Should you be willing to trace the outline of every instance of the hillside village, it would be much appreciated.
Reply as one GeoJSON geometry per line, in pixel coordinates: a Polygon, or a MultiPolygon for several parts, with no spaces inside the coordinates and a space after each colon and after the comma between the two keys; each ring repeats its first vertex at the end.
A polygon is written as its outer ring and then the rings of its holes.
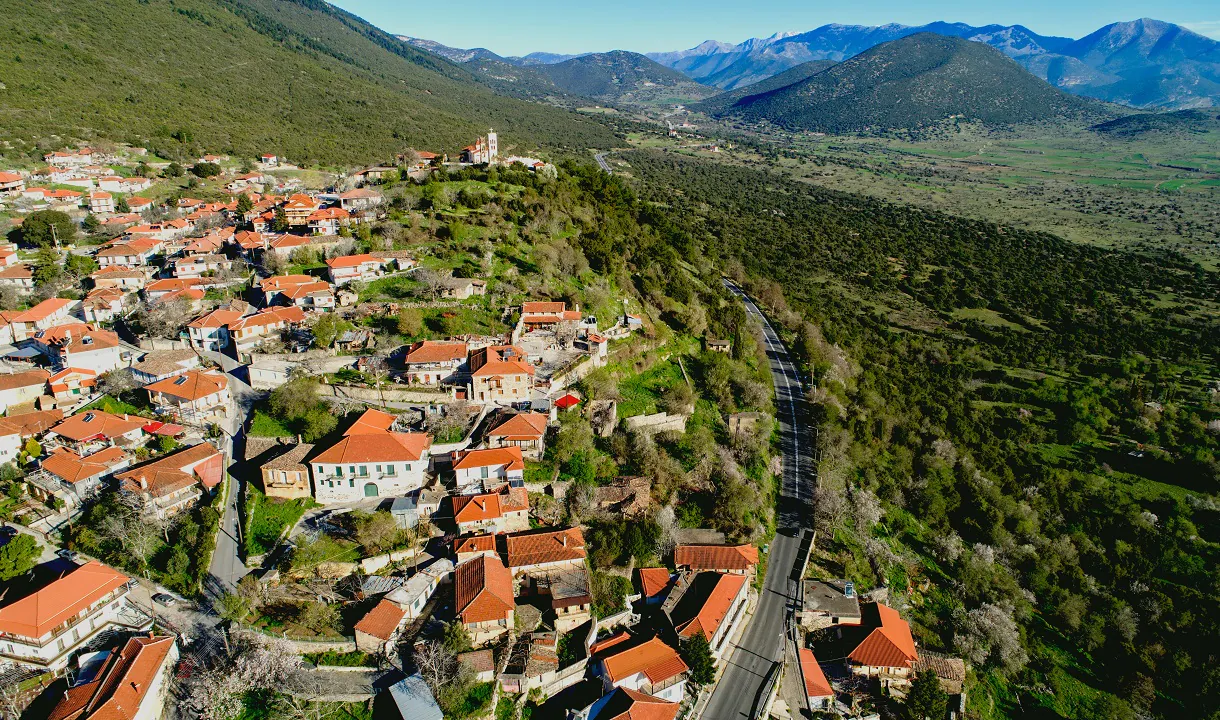
{"type": "MultiPolygon", "coordinates": [[[[226,718],[255,691],[367,706],[380,694],[406,719],[447,717],[698,718],[758,602],[774,522],[770,505],[777,473],[766,354],[743,310],[712,275],[704,281],[691,269],[665,281],[721,306],[714,317],[623,277],[593,278],[586,258],[561,240],[536,247],[510,235],[553,212],[525,206],[523,188],[555,183],[563,170],[539,159],[502,155],[493,130],[455,156],[408,149],[392,163],[326,177],[271,154],[247,160],[207,154],[186,165],[157,161],[140,148],[72,148],[46,153],[44,165],[0,174],[11,243],[0,252],[0,476],[10,562],[0,603],[0,677],[21,717],[88,718],[109,713],[226,718]],[[258,679],[230,687],[241,663],[261,657],[258,679]]],[[[962,660],[920,649],[884,589],[860,593],[852,581],[806,577],[793,633],[800,648],[763,700],[779,717],[879,717],[908,693],[947,695],[964,708],[962,660]]]]}

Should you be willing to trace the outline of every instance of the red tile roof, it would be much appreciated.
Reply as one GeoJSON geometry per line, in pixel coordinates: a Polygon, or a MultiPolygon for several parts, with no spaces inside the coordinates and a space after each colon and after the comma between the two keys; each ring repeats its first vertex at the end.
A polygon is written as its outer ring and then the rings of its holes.
{"type": "Polygon", "coordinates": [[[131,415],[118,416],[99,410],[88,410],[72,416],[52,428],[52,432],[73,441],[80,442],[95,439],[112,440],[138,429],[149,422],[147,418],[131,415]]]}
{"type": "Polygon", "coordinates": [[[344,437],[337,443],[316,456],[311,462],[315,464],[332,464],[382,462],[411,462],[421,460],[430,444],[430,438],[426,434],[412,433],[395,433],[383,432],[357,434],[344,437]]]}
{"type": "Polygon", "coordinates": [[[465,470],[483,467],[504,467],[508,470],[524,470],[524,462],[520,448],[513,446],[509,447],[473,450],[454,451],[453,470],[465,470]]]}
{"type": "Polygon", "coordinates": [[[566,303],[562,302],[540,301],[533,301],[522,303],[522,314],[557,314],[566,311],[566,303]]]}
{"type": "Polygon", "coordinates": [[[496,540],[494,535],[488,534],[459,537],[454,540],[454,554],[462,554],[482,552],[495,552],[496,540]]]}
{"type": "Polygon", "coordinates": [[[362,254],[358,255],[342,256],[327,260],[326,263],[330,269],[358,267],[367,263],[381,265],[383,261],[368,254],[362,254]]]}
{"type": "Polygon", "coordinates": [[[173,648],[175,640],[170,636],[132,637],[121,650],[113,651],[104,661],[97,675],[92,681],[72,687],[52,710],[47,720],[134,720],[156,678],[173,648]]]}
{"type": "Polygon", "coordinates": [[[372,636],[385,641],[389,641],[405,616],[405,611],[388,600],[383,599],[370,610],[355,626],[355,630],[372,636]]]}
{"type": "Polygon", "coordinates": [[[70,483],[75,483],[79,481],[104,475],[126,458],[123,450],[117,447],[110,447],[91,455],[83,457],[67,449],[59,448],[41,461],[40,468],[70,483]]]}
{"type": "Polygon", "coordinates": [[[197,400],[215,395],[226,389],[228,384],[227,377],[219,373],[196,370],[187,370],[186,372],[147,385],[144,389],[152,393],[158,393],[190,401],[197,400]]]}
{"type": "Polygon", "coordinates": [[[147,492],[154,497],[163,497],[199,482],[209,489],[218,484],[222,478],[223,463],[220,451],[210,444],[205,442],[181,450],[114,476],[122,488],[133,493],[147,492]]]}
{"type": "Polygon", "coordinates": [[[800,669],[804,680],[806,696],[815,698],[833,696],[833,691],[813,653],[809,648],[801,648],[798,653],[800,669]]]}
{"type": "Polygon", "coordinates": [[[548,422],[547,415],[531,412],[512,415],[489,432],[487,436],[495,438],[503,438],[508,441],[529,441],[541,439],[545,434],[548,422]]]}
{"type": "Polygon", "coordinates": [[[586,556],[585,543],[583,534],[579,528],[571,528],[562,530],[520,533],[505,537],[506,556],[508,567],[515,568],[558,562],[583,560],[586,556]]]}
{"type": "Polygon", "coordinates": [[[679,545],[674,552],[674,561],[677,566],[685,566],[695,570],[740,570],[747,571],[758,564],[758,550],[754,545],[744,544],[735,546],[719,545],[679,545]]]}
{"type": "Polygon", "coordinates": [[[471,353],[469,363],[472,376],[477,377],[524,374],[532,376],[535,372],[534,367],[524,360],[525,354],[521,349],[515,346],[492,346],[478,349],[471,353]]]}
{"type": "Polygon", "coordinates": [[[398,418],[398,416],[373,409],[368,409],[345,431],[344,436],[386,433],[391,429],[398,418]]]}
{"type": "Polygon", "coordinates": [[[493,520],[502,516],[499,494],[493,493],[486,494],[450,496],[454,511],[455,522],[461,524],[480,521],[493,520]]]}
{"type": "Polygon", "coordinates": [[[31,638],[39,638],[68,621],[109,593],[125,584],[129,578],[121,573],[96,561],[92,561],[78,567],[36,592],[0,608],[0,631],[31,638]]]}
{"type": "Polygon", "coordinates": [[[707,639],[711,640],[728,614],[734,600],[746,582],[746,576],[726,573],[698,573],[687,592],[707,592],[703,597],[684,597],[677,609],[692,613],[685,617],[675,617],[675,630],[681,638],[688,639],[702,633],[707,639]],[[712,579],[706,576],[714,576],[714,582],[707,582],[712,579]],[[694,602],[687,603],[688,599],[694,602]]]}
{"type": "Polygon", "coordinates": [[[0,435],[8,435],[17,434],[23,438],[40,434],[47,431],[55,424],[62,421],[64,411],[57,409],[43,411],[37,411],[8,416],[0,419],[0,435]]]}
{"type": "Polygon", "coordinates": [[[605,699],[595,715],[590,717],[590,720],[674,720],[680,708],[678,703],[671,702],[624,687],[618,687],[605,699]]]}
{"type": "Polygon", "coordinates": [[[908,623],[902,619],[897,611],[879,603],[869,603],[861,607],[862,620],[861,625],[873,627],[872,631],[848,656],[850,661],[860,665],[878,667],[910,667],[913,662],[919,658],[908,623]]]}
{"type": "Polygon", "coordinates": [[[43,370],[31,370],[17,373],[8,373],[0,374],[0,391],[10,390],[20,388],[25,388],[33,386],[46,384],[50,374],[43,370]]]}
{"type": "Polygon", "coordinates": [[[13,322],[25,322],[32,323],[42,321],[63,310],[73,305],[76,301],[75,300],[60,298],[50,298],[39,303],[35,306],[13,318],[13,322]]]}
{"type": "Polygon", "coordinates": [[[683,661],[675,649],[663,642],[660,638],[654,637],[646,642],[626,649],[610,656],[603,661],[607,676],[616,684],[638,673],[643,673],[653,685],[666,681],[688,670],[688,666],[683,661]]]}
{"type": "Polygon", "coordinates": [[[465,359],[467,352],[467,345],[463,342],[450,342],[420,341],[411,345],[404,359],[404,363],[430,363],[459,361],[465,359]]]}
{"type": "Polygon", "coordinates": [[[513,582],[509,572],[496,556],[483,555],[459,564],[454,572],[455,598],[455,610],[465,624],[469,624],[505,620],[514,607],[513,582]]]}
{"type": "Polygon", "coordinates": [[[670,586],[672,579],[671,574],[667,568],[660,567],[656,568],[641,568],[637,569],[638,578],[641,591],[646,598],[651,598],[659,596],[670,586]]]}

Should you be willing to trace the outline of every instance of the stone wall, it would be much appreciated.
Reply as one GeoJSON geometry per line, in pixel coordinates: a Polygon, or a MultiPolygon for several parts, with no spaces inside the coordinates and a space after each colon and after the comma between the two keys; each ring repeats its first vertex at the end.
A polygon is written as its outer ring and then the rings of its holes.
{"type": "Polygon", "coordinates": [[[650,415],[643,415],[624,418],[623,423],[629,431],[644,433],[650,435],[662,432],[673,431],[684,433],[688,415],[670,415],[664,411],[650,415]]]}

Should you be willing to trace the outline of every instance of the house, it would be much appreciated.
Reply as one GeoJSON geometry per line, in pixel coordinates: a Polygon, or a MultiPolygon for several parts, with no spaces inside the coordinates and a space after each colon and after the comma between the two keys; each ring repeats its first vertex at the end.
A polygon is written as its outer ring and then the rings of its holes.
{"type": "Polygon", "coordinates": [[[0,418],[0,464],[16,461],[25,442],[29,438],[42,435],[63,418],[63,413],[59,408],[18,414],[0,418]]]}
{"type": "Polygon", "coordinates": [[[275,276],[264,279],[259,283],[259,287],[263,294],[265,305],[271,305],[278,295],[290,288],[302,285],[306,285],[317,282],[317,278],[309,275],[298,274],[294,275],[275,276]]]}
{"type": "Polygon", "coordinates": [[[144,388],[149,394],[150,403],[161,412],[167,413],[182,421],[201,425],[211,420],[227,417],[230,395],[227,376],[221,372],[193,370],[153,383],[144,388]]]}
{"type": "Polygon", "coordinates": [[[225,270],[232,269],[233,262],[223,254],[195,254],[174,260],[174,276],[178,278],[200,278],[206,275],[215,275],[225,270]]]}
{"type": "Polygon", "coordinates": [[[286,303],[304,309],[325,311],[334,309],[336,305],[336,295],[331,285],[324,281],[317,281],[307,284],[297,285],[284,290],[280,295],[286,303]]]}
{"type": "Polygon", "coordinates": [[[101,269],[91,275],[95,289],[119,289],[127,291],[140,291],[148,284],[149,274],[148,270],[137,268],[129,268],[117,265],[112,265],[101,269]]]}
{"type": "Polygon", "coordinates": [[[480,450],[459,450],[452,454],[452,466],[455,473],[457,490],[463,494],[478,494],[501,486],[506,483],[513,487],[524,487],[524,461],[519,449],[515,447],[506,447],[480,450]]]}
{"type": "Polygon", "coordinates": [[[342,352],[357,352],[373,348],[376,344],[375,335],[372,330],[358,329],[345,330],[345,331],[334,339],[334,346],[337,351],[342,352]]]}
{"type": "Polygon", "coordinates": [[[64,448],[58,448],[40,462],[41,482],[30,476],[32,494],[47,499],[58,496],[70,508],[77,507],[101,489],[103,482],[114,473],[131,466],[131,459],[121,448],[109,447],[84,457],[64,448]]]}
{"type": "Polygon", "coordinates": [[[295,307],[279,307],[263,309],[254,314],[240,318],[228,326],[229,335],[239,353],[246,353],[260,345],[267,339],[279,337],[282,332],[305,321],[306,317],[303,309],[295,307]]]}
{"type": "Polygon", "coordinates": [[[100,267],[104,268],[113,266],[132,267],[146,266],[151,264],[152,258],[166,249],[164,241],[155,237],[141,235],[124,242],[116,242],[108,245],[97,252],[95,257],[100,267]]]}
{"type": "Polygon", "coordinates": [[[636,568],[637,586],[646,605],[659,605],[663,603],[676,580],[676,576],[670,573],[668,569],[662,567],[636,568]]]}
{"type": "Polygon", "coordinates": [[[466,343],[449,341],[419,341],[410,346],[403,360],[406,370],[407,383],[435,386],[455,381],[459,370],[465,363],[468,350],[466,343]]]}
{"type": "Polygon", "coordinates": [[[224,306],[211,311],[187,324],[187,329],[190,342],[193,347],[200,350],[218,352],[228,346],[230,341],[229,325],[240,319],[244,313],[228,306],[224,306]]]}
{"type": "Polygon", "coordinates": [[[743,615],[747,601],[748,583],[745,575],[703,571],[685,574],[670,592],[662,607],[681,641],[687,641],[701,634],[708,640],[714,659],[720,659],[743,615]]]}
{"type": "Polygon", "coordinates": [[[815,630],[842,624],[858,625],[862,619],[859,600],[852,582],[843,580],[820,581],[816,580],[805,580],[802,595],[803,603],[796,613],[796,620],[806,629],[815,630]]]}
{"type": "Polygon", "coordinates": [[[487,649],[459,653],[457,657],[459,663],[471,671],[475,682],[490,682],[495,679],[496,669],[493,652],[487,649]]]}
{"type": "Polygon", "coordinates": [[[806,699],[810,710],[817,711],[831,710],[834,703],[834,692],[826,678],[812,651],[808,648],[803,647],[798,650],[798,661],[803,681],[806,699]]]}
{"type": "Polygon", "coordinates": [[[582,531],[578,527],[558,530],[528,531],[504,536],[506,565],[515,576],[569,567],[583,567],[587,555],[582,531]]]}
{"type": "Polygon", "coordinates": [[[338,199],[340,208],[350,213],[354,213],[371,210],[383,204],[385,198],[378,192],[368,188],[358,188],[339,194],[338,199]]]}
{"type": "Polygon", "coordinates": [[[90,325],[79,323],[70,323],[35,332],[33,337],[27,344],[46,357],[50,365],[57,371],[67,368],[77,368],[101,374],[122,366],[124,362],[117,333],[99,330],[90,325]]]}
{"type": "Polygon", "coordinates": [[[128,595],[129,577],[96,561],[91,561],[70,571],[44,587],[0,607],[0,659],[25,667],[57,672],[66,668],[72,656],[99,636],[114,630],[132,632],[144,631],[152,626],[153,619],[141,611],[128,595]]]}
{"type": "Polygon", "coordinates": [[[479,535],[462,536],[454,539],[454,553],[459,563],[484,554],[497,555],[496,542],[496,536],[491,534],[477,534],[479,535]]]}
{"type": "Polygon", "coordinates": [[[444,720],[444,715],[427,684],[417,672],[389,687],[389,693],[398,711],[401,720],[444,720]]]}
{"type": "Polygon", "coordinates": [[[600,670],[604,692],[609,693],[620,687],[672,702],[679,702],[684,698],[688,667],[675,649],[656,636],[640,644],[621,643],[609,648],[609,655],[600,660],[600,670]]]}
{"type": "Polygon", "coordinates": [[[71,152],[57,151],[44,155],[44,161],[54,167],[62,168],[65,167],[83,167],[92,163],[93,159],[93,151],[89,148],[84,148],[77,152],[71,152]]]}
{"type": "Polygon", "coordinates": [[[145,514],[161,517],[172,515],[190,506],[201,494],[199,484],[210,491],[223,480],[224,464],[222,453],[209,443],[205,442],[184,449],[116,475],[120,490],[138,499],[141,503],[145,514]]]}
{"type": "Polygon", "coordinates": [[[89,193],[88,200],[90,212],[96,214],[109,214],[115,212],[115,202],[112,194],[104,191],[98,190],[89,193]]]}
{"type": "Polygon", "coordinates": [[[715,352],[723,354],[731,354],[732,350],[732,343],[728,340],[707,338],[705,342],[707,350],[711,352],[715,352]]]}
{"type": "Polygon", "coordinates": [[[281,161],[279,157],[273,154],[263,154],[260,159],[262,165],[269,167],[275,167],[279,165],[281,161]]]}
{"type": "Polygon", "coordinates": [[[351,221],[351,214],[346,210],[339,207],[329,207],[316,210],[307,217],[307,223],[311,233],[315,235],[338,235],[341,227],[347,226],[351,221]]]}
{"type": "Polygon", "coordinates": [[[350,502],[369,497],[401,496],[422,487],[428,463],[428,453],[431,442],[427,434],[394,432],[390,429],[396,420],[395,416],[369,409],[344,434],[342,439],[313,458],[310,463],[316,499],[320,504],[350,502]]]}
{"type": "Polygon", "coordinates": [[[666,700],[623,687],[618,687],[581,711],[573,714],[573,720],[675,720],[681,705],[677,702],[666,700]]]}
{"type": "Polygon", "coordinates": [[[63,696],[51,711],[47,720],[159,720],[163,714],[170,690],[172,672],[179,656],[174,636],[158,636],[151,633],[147,636],[132,637],[121,647],[105,653],[95,661],[96,669],[87,675],[82,673],[76,684],[64,691],[63,696]]]}
{"type": "Polygon", "coordinates": [[[188,370],[199,366],[200,362],[199,357],[193,349],[177,350],[153,351],[144,356],[140,363],[132,366],[131,371],[136,381],[144,385],[154,383],[160,380],[182,374],[188,370]]]}
{"type": "Polygon", "coordinates": [[[194,239],[183,247],[182,251],[185,256],[202,255],[213,255],[220,252],[230,237],[233,235],[232,228],[225,228],[221,231],[217,231],[203,237],[194,239]],[[223,230],[229,230],[228,236],[222,234],[223,230]]]}
{"type": "Polygon", "coordinates": [[[25,291],[32,290],[34,286],[32,271],[29,266],[22,264],[14,264],[3,268],[0,272],[0,286],[13,287],[21,291],[25,291]]]}
{"type": "Polygon", "coordinates": [[[300,367],[298,363],[272,358],[264,358],[256,361],[248,366],[251,387],[257,390],[270,390],[278,387],[288,382],[291,378],[293,371],[300,367]]]}
{"type": "Polygon", "coordinates": [[[66,368],[53,375],[48,379],[48,385],[51,393],[57,402],[74,402],[92,394],[96,384],[98,375],[96,371],[85,368],[66,368]]]}
{"type": "Polygon", "coordinates": [[[525,360],[524,352],[517,346],[487,346],[471,352],[468,361],[471,377],[471,383],[468,398],[481,403],[509,403],[530,399],[535,368],[525,360]]]}
{"type": "Polygon", "coordinates": [[[71,322],[70,318],[79,301],[62,298],[50,298],[39,303],[32,308],[18,314],[9,320],[13,326],[14,341],[19,342],[29,339],[38,331],[71,322]]]}
{"type": "Polygon", "coordinates": [[[497,556],[483,555],[458,565],[454,572],[455,614],[470,634],[475,645],[480,645],[508,631],[514,621],[514,598],[512,577],[497,556]]]}
{"type": "Polygon", "coordinates": [[[135,213],[144,213],[151,209],[154,205],[154,201],[148,198],[135,196],[127,198],[127,202],[130,210],[135,213]]]}
{"type": "Polygon", "coordinates": [[[145,418],[125,414],[121,416],[115,415],[99,410],[88,410],[65,419],[50,429],[49,439],[59,442],[78,452],[83,453],[93,449],[114,445],[130,447],[139,443],[144,437],[143,427],[151,421],[145,418]]]}
{"type": "Polygon", "coordinates": [[[393,644],[406,617],[406,612],[394,603],[384,598],[358,621],[354,628],[356,649],[374,655],[388,654],[390,646],[393,644]]]}
{"type": "Polygon", "coordinates": [[[521,323],[524,331],[547,330],[553,329],[562,323],[577,323],[582,319],[579,310],[568,311],[564,302],[535,301],[522,303],[521,312],[521,323]]]}
{"type": "Polygon", "coordinates": [[[448,497],[453,509],[453,517],[460,533],[483,532],[505,532],[519,530],[528,528],[528,494],[524,488],[516,488],[506,487],[504,492],[498,492],[469,495],[457,495],[448,497]]]}
{"type": "Polygon", "coordinates": [[[287,221],[290,226],[307,226],[308,218],[321,207],[321,203],[316,199],[306,194],[294,194],[288,198],[282,207],[287,221]]]}
{"type": "Polygon", "coordinates": [[[96,288],[88,292],[79,309],[84,320],[91,323],[102,322],[112,322],[116,316],[124,310],[126,291],[116,288],[96,288]]]}
{"type": "Polygon", "coordinates": [[[678,545],[674,551],[674,563],[679,568],[685,568],[694,572],[705,571],[713,571],[743,575],[752,574],[758,562],[758,549],[751,544],[736,545],[678,545]]]}
{"type": "Polygon", "coordinates": [[[457,299],[462,300],[477,296],[484,296],[486,292],[486,281],[478,279],[449,277],[444,279],[439,290],[440,296],[447,299],[457,299]]]}
{"type": "Polygon", "coordinates": [[[515,448],[523,458],[541,459],[545,449],[544,440],[548,423],[548,417],[540,413],[518,413],[509,415],[495,425],[487,434],[487,444],[493,448],[515,448]]]}
{"type": "Polygon", "coordinates": [[[188,279],[166,278],[149,283],[144,289],[145,299],[150,303],[185,301],[191,310],[197,309],[205,294],[202,279],[188,279]]]}
{"type": "Polygon", "coordinates": [[[853,674],[871,678],[877,677],[883,687],[909,682],[912,667],[919,657],[908,623],[893,609],[876,601],[861,606],[861,622],[856,632],[864,637],[847,656],[847,666],[853,674]]]}
{"type": "Polygon", "coordinates": [[[20,195],[24,192],[25,188],[24,178],[20,174],[9,172],[0,172],[0,197],[10,197],[20,195]]]}
{"type": "Polygon", "coordinates": [[[261,471],[264,494],[270,498],[294,499],[308,497],[312,494],[309,477],[309,466],[303,461],[315,446],[307,443],[297,443],[283,448],[281,453],[261,466],[261,471]]]}
{"type": "Polygon", "coordinates": [[[445,557],[435,561],[409,578],[403,585],[387,594],[385,599],[393,603],[405,612],[405,617],[410,620],[420,617],[425,607],[437,589],[454,569],[454,564],[445,557]]]}
{"type": "Polygon", "coordinates": [[[18,263],[19,257],[14,245],[8,245],[6,246],[0,246],[0,267],[9,267],[18,263]]]}
{"type": "Polygon", "coordinates": [[[500,690],[507,694],[516,694],[527,693],[550,684],[556,679],[559,667],[558,646],[558,633],[553,631],[537,631],[524,634],[510,647],[504,670],[499,677],[500,690]]]}
{"type": "Polygon", "coordinates": [[[363,281],[367,282],[383,275],[383,268],[385,261],[368,254],[335,257],[326,261],[330,278],[335,285],[342,286],[354,281],[363,281]]]}
{"type": "Polygon", "coordinates": [[[16,373],[0,374],[0,412],[7,412],[9,408],[33,402],[44,394],[47,382],[50,376],[45,370],[32,370],[16,373]]]}

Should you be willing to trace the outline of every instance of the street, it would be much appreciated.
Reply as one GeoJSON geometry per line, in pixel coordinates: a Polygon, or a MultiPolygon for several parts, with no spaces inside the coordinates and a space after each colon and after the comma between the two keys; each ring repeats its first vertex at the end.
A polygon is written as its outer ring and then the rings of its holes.
{"type": "Polygon", "coordinates": [[[612,174],[612,170],[606,161],[607,152],[603,152],[595,155],[595,160],[601,169],[608,174],[612,174]]]}
{"type": "Polygon", "coordinates": [[[714,720],[751,718],[758,698],[776,661],[782,661],[787,623],[793,612],[798,587],[791,576],[799,561],[797,556],[801,529],[806,523],[816,469],[812,460],[812,445],[802,410],[803,394],[797,370],[777,333],[750,298],[734,284],[726,280],[725,285],[742,299],[748,313],[762,325],[776,391],[776,406],[783,456],[783,474],[780,499],[777,503],[777,533],[769,549],[767,571],[756,611],[739,644],[728,658],[726,668],[702,716],[714,720]]]}

